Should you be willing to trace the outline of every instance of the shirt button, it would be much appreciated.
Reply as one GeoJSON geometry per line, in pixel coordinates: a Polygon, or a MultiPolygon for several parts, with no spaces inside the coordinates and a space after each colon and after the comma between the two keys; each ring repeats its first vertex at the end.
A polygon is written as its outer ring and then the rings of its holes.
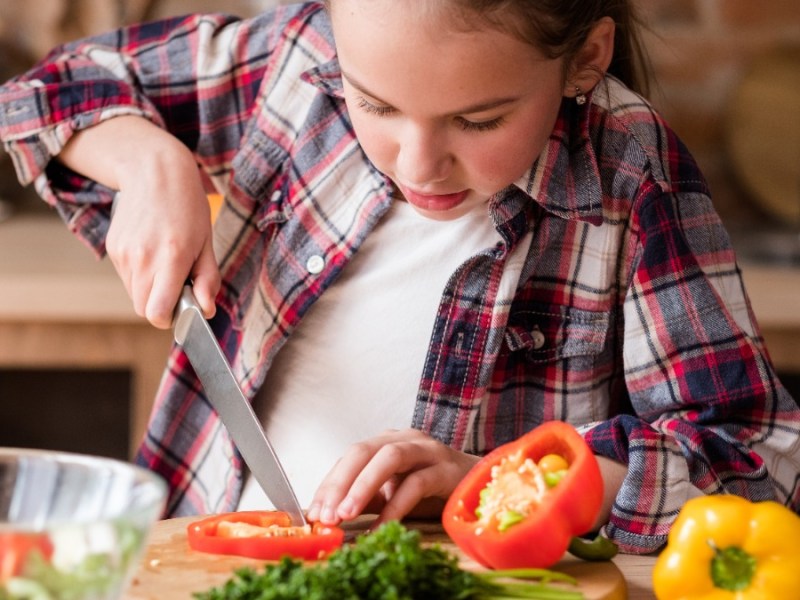
{"type": "Polygon", "coordinates": [[[544,345],[546,340],[545,336],[539,329],[531,331],[531,335],[533,344],[533,349],[537,350],[541,349],[544,345]]]}
{"type": "Polygon", "coordinates": [[[272,193],[272,194],[270,198],[270,202],[274,203],[278,202],[281,198],[282,194],[281,190],[277,190],[272,193]]]}
{"type": "Polygon", "coordinates": [[[313,255],[309,257],[306,263],[306,267],[307,271],[311,274],[316,274],[320,273],[323,269],[325,265],[325,261],[323,257],[319,255],[313,255]]]}

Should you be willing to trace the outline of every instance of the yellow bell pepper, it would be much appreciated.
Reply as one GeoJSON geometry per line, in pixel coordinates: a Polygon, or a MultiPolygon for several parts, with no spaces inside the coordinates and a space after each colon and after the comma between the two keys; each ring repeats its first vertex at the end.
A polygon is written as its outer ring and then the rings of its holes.
{"type": "Polygon", "coordinates": [[[695,498],[685,504],[669,532],[667,546],[658,558],[653,571],[654,592],[659,600],[781,600],[800,599],[800,517],[785,506],[773,501],[751,502],[735,495],[714,495],[695,498]]]}

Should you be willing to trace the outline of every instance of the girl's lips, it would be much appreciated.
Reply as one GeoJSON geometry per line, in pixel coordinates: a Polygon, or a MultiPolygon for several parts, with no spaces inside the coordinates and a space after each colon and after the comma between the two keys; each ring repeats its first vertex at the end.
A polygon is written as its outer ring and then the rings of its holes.
{"type": "Polygon", "coordinates": [[[468,194],[468,190],[447,194],[421,194],[404,187],[400,187],[403,195],[410,204],[420,209],[428,211],[441,212],[449,210],[461,204],[466,198],[468,194]]]}

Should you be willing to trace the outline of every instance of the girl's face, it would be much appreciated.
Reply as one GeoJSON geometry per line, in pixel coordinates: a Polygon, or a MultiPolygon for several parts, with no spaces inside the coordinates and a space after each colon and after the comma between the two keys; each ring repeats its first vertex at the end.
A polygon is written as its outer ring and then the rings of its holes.
{"type": "Polygon", "coordinates": [[[494,28],[466,32],[448,24],[446,9],[431,10],[431,3],[390,0],[333,0],[331,14],[344,83],[344,95],[358,139],[365,152],[376,167],[392,179],[405,198],[419,213],[437,220],[452,220],[485,203],[489,197],[519,179],[538,157],[552,132],[565,88],[563,60],[545,58],[536,48],[494,28]]]}

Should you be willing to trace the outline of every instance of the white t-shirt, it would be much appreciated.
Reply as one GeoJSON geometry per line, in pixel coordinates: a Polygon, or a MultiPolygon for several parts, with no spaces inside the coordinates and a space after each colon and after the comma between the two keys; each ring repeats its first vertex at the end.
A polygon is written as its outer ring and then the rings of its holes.
{"type": "MultiPolygon", "coordinates": [[[[409,428],[422,371],[439,302],[447,280],[460,264],[479,251],[492,246],[500,239],[484,206],[454,221],[435,221],[422,216],[404,201],[396,201],[331,288],[313,306],[276,357],[256,402],[256,410],[303,508],[308,506],[323,478],[351,444],[375,436],[388,429],[409,428]]],[[[239,505],[240,510],[271,508],[271,504],[256,482],[248,476],[239,505]]]]}

